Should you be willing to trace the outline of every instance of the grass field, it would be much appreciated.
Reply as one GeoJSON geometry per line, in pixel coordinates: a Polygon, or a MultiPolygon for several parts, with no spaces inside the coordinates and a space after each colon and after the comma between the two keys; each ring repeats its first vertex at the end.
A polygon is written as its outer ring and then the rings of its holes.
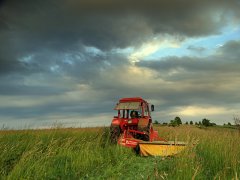
{"type": "Polygon", "coordinates": [[[233,129],[216,127],[206,128],[201,128],[190,126],[170,127],[157,126],[155,127],[159,132],[160,136],[170,140],[181,140],[197,144],[194,146],[190,146],[182,153],[174,157],[141,157],[137,155],[130,149],[110,144],[108,138],[108,128],[90,128],[68,129],[35,130],[13,131],[0,131],[0,179],[205,179],[238,179],[240,176],[240,137],[237,130],[233,129]]]}

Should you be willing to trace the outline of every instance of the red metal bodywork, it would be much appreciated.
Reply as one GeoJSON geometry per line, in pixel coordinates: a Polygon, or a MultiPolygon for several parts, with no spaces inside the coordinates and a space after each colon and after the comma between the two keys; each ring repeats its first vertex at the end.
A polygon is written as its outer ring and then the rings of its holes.
{"type": "Polygon", "coordinates": [[[134,148],[138,145],[138,143],[145,141],[149,141],[151,142],[157,140],[167,141],[165,139],[161,138],[158,136],[158,132],[153,130],[152,125],[152,121],[151,114],[149,106],[149,103],[140,97],[135,97],[131,98],[121,98],[115,108],[118,112],[117,116],[114,116],[114,117],[111,124],[112,129],[117,128],[119,132],[117,142],[121,145],[134,148]],[[130,117],[130,112],[136,110],[140,111],[139,112],[139,116],[137,117],[130,117]],[[132,108],[130,107],[134,108],[136,109],[130,109],[132,108]],[[139,103],[139,108],[138,106],[139,103]]]}
{"type": "MultiPolygon", "coordinates": [[[[140,143],[145,141],[139,139],[133,138],[135,137],[131,134],[133,133],[140,134],[144,134],[143,132],[134,130],[125,130],[118,140],[118,144],[122,145],[127,147],[136,148],[136,146],[140,143]]],[[[153,130],[153,128],[151,134],[150,132],[150,137],[149,142],[158,141],[163,141],[167,142],[168,141],[158,136],[158,132],[153,130]]]]}

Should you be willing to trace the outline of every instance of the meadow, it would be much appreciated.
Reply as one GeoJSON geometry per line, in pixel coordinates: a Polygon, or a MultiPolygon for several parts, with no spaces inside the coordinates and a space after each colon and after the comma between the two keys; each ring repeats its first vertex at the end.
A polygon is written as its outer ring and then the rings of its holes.
{"type": "Polygon", "coordinates": [[[130,149],[111,144],[109,140],[109,129],[104,127],[100,128],[75,128],[61,129],[61,128],[42,130],[22,130],[16,131],[12,130],[4,131],[0,131],[0,179],[182,179],[239,179],[240,175],[240,136],[237,130],[228,128],[216,127],[205,128],[201,127],[187,125],[183,125],[179,127],[155,126],[154,128],[159,131],[160,136],[170,140],[179,140],[188,142],[190,145],[182,153],[172,157],[142,157],[138,155],[130,149]]]}

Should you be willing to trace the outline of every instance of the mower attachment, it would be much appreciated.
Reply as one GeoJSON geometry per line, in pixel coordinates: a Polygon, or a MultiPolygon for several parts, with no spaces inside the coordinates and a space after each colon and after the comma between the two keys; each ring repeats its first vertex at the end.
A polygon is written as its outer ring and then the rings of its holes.
{"type": "Polygon", "coordinates": [[[167,142],[161,141],[156,141],[154,142],[140,142],[138,143],[139,153],[142,156],[172,156],[177,154],[186,148],[186,143],[182,142],[176,142],[176,143],[171,141],[167,142]]]}

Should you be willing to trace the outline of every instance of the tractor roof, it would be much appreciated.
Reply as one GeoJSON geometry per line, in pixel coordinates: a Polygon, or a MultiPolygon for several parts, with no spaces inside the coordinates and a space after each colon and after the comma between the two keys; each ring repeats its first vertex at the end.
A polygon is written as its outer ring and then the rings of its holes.
{"type": "Polygon", "coordinates": [[[114,109],[116,110],[131,109],[139,109],[141,105],[142,102],[148,103],[145,100],[140,97],[133,97],[131,98],[123,98],[119,100],[119,104],[118,102],[116,106],[114,109]]]}
{"type": "Polygon", "coordinates": [[[118,101],[120,102],[147,102],[145,100],[140,97],[132,97],[130,98],[123,98],[118,101]]]}
{"type": "Polygon", "coordinates": [[[118,103],[114,109],[117,110],[125,110],[123,109],[127,110],[131,109],[132,110],[136,110],[140,108],[140,104],[142,103],[139,102],[122,102],[118,103]]]}

